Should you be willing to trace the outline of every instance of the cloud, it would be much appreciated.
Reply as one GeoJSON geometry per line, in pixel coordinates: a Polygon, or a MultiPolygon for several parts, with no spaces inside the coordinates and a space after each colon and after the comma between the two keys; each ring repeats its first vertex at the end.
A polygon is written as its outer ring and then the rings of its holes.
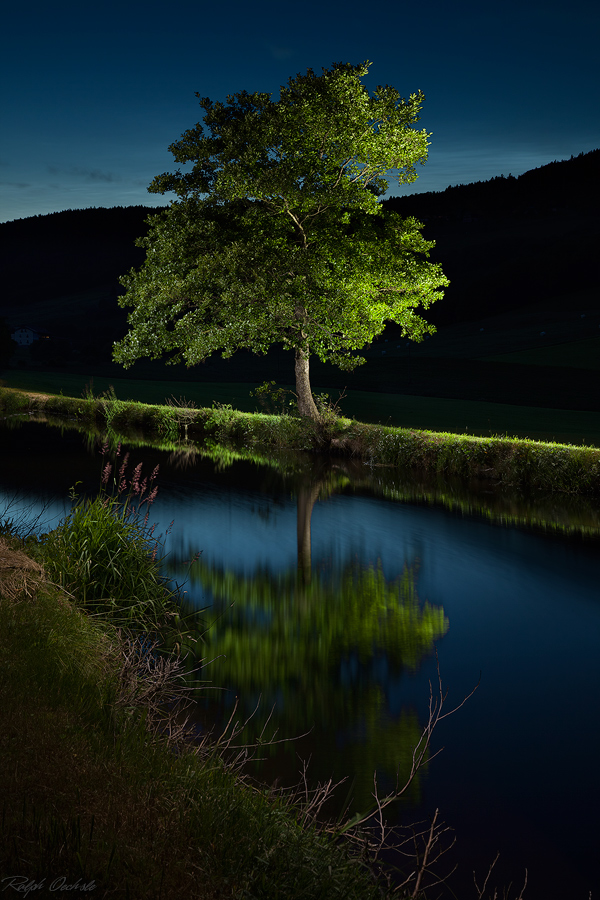
{"type": "Polygon", "coordinates": [[[50,175],[58,175],[65,174],[79,178],[84,178],[87,182],[94,183],[116,183],[122,180],[120,176],[112,172],[105,172],[98,168],[87,168],[76,166],[72,166],[68,169],[60,169],[59,167],[48,165],[48,171],[50,175]]]}
{"type": "Polygon", "coordinates": [[[111,172],[104,172],[99,169],[88,169],[77,167],[71,167],[71,173],[77,176],[86,178],[87,181],[92,182],[98,182],[111,183],[121,181],[121,177],[111,172]]]}
{"type": "Polygon", "coordinates": [[[14,187],[18,188],[23,189],[31,187],[30,183],[15,182],[5,181],[0,181],[0,186],[10,187],[14,187]]]}

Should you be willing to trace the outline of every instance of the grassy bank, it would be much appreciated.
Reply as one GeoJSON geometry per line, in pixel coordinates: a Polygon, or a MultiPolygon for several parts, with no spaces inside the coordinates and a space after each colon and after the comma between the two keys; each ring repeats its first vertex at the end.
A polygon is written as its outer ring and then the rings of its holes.
{"type": "Polygon", "coordinates": [[[4,721],[0,734],[0,877],[5,888],[47,896],[58,890],[84,891],[100,897],[155,898],[333,898],[363,900],[384,896],[360,853],[336,830],[317,824],[318,794],[298,799],[256,787],[240,773],[248,750],[235,748],[236,726],[219,737],[192,735],[185,727],[183,663],[177,653],[158,652],[166,630],[178,627],[177,606],[160,574],[160,563],[152,547],[154,539],[136,510],[128,516],[130,498],[138,498],[134,473],[126,503],[105,491],[93,500],[81,500],[55,531],[39,538],[0,533],[0,705],[4,721]]]}
{"type": "Polygon", "coordinates": [[[211,735],[186,728],[186,702],[204,687],[195,678],[190,689],[188,668],[179,651],[202,632],[196,619],[189,633],[179,615],[180,603],[161,574],[160,547],[143,511],[155,495],[151,477],[143,480],[141,464],[128,473],[128,454],[115,465],[105,462],[98,496],[76,499],[72,510],[52,532],[36,537],[17,524],[0,527],[0,708],[4,714],[0,738],[0,879],[5,888],[42,897],[63,889],[104,897],[263,900],[374,900],[389,897],[428,900],[429,888],[439,884],[435,869],[438,842],[448,831],[435,813],[431,825],[415,837],[412,827],[392,833],[377,818],[387,803],[403,792],[429,758],[431,737],[438,721],[450,714],[443,710],[446,695],[432,693],[429,720],[407,749],[413,765],[405,787],[379,799],[371,829],[357,816],[347,823],[323,821],[322,811],[331,791],[331,783],[311,789],[304,778],[296,791],[276,791],[254,783],[243,773],[245,764],[256,749],[268,750],[268,734],[252,747],[235,745],[246,723],[229,722],[223,734],[211,735]],[[378,861],[380,850],[403,846],[408,839],[416,847],[394,885],[378,861]],[[169,652],[168,638],[178,631],[177,645],[169,652]]]}
{"type": "Polygon", "coordinates": [[[8,388],[0,388],[0,409],[5,416],[26,412],[48,412],[123,434],[148,433],[175,440],[181,438],[210,439],[234,446],[300,450],[354,458],[373,465],[409,468],[468,479],[485,480],[513,488],[576,493],[591,496],[600,496],[600,449],[594,447],[542,442],[506,436],[491,437],[400,428],[358,422],[328,413],[322,423],[307,422],[295,417],[240,412],[225,404],[199,409],[176,405],[154,405],[118,399],[112,392],[101,398],[71,398],[62,396],[27,393],[8,388]]]}
{"type": "MultiPolygon", "coordinates": [[[[348,389],[340,405],[341,415],[363,422],[423,430],[447,431],[485,437],[503,434],[540,441],[600,446],[600,413],[569,408],[557,409],[510,403],[405,394],[399,389],[399,393],[348,389]]],[[[163,365],[164,380],[160,380],[156,369],[142,370],[136,379],[105,372],[93,376],[52,371],[7,370],[0,373],[0,383],[23,392],[33,392],[80,397],[92,388],[96,395],[101,395],[113,385],[118,396],[150,405],[165,405],[170,397],[184,397],[198,408],[210,408],[214,403],[231,404],[235,409],[245,412],[256,412],[258,404],[251,394],[258,386],[258,382],[179,381],[165,378],[168,373],[163,365]]],[[[332,396],[337,397],[340,392],[337,388],[324,387],[332,396]]],[[[283,385],[291,390],[293,385],[283,385]]]]}

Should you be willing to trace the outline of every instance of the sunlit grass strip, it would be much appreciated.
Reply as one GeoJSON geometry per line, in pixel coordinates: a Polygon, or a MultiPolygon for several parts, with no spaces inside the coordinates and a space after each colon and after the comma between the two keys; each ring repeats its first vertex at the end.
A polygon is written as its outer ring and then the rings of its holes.
{"type": "Polygon", "coordinates": [[[598,495],[600,491],[600,448],[531,441],[526,439],[500,437],[489,438],[402,429],[380,428],[377,440],[368,442],[372,462],[387,465],[407,465],[430,471],[468,478],[489,479],[516,487],[598,495]]]}
{"type": "Polygon", "coordinates": [[[0,407],[6,412],[41,410],[77,418],[104,419],[109,429],[125,435],[129,427],[172,439],[177,435],[198,440],[210,439],[236,447],[290,449],[350,456],[371,464],[414,468],[464,478],[486,479],[512,487],[585,494],[592,496],[600,496],[600,449],[595,447],[539,442],[521,438],[497,437],[481,437],[368,424],[340,418],[318,424],[293,417],[240,412],[228,406],[216,406],[212,409],[190,409],[168,406],[153,406],[108,398],[93,400],[59,397],[31,397],[9,389],[0,389],[0,407]]]}
{"type": "MultiPolygon", "coordinates": [[[[600,445],[600,413],[592,411],[556,409],[451,398],[445,398],[349,389],[341,402],[340,413],[357,421],[422,430],[448,431],[488,437],[501,434],[569,444],[600,445]]],[[[211,407],[214,403],[231,404],[235,409],[248,412],[264,411],[256,394],[257,383],[171,381],[165,369],[163,381],[80,375],[65,372],[3,371],[1,384],[24,393],[32,391],[75,398],[104,397],[113,385],[117,397],[150,405],[168,405],[168,397],[186,398],[184,405],[198,409],[211,407]]],[[[339,393],[337,388],[326,388],[334,397],[339,393]]],[[[293,385],[281,385],[282,390],[293,391],[293,385]]],[[[508,390],[507,398],[514,395],[508,390]]]]}
{"type": "MultiPolygon", "coordinates": [[[[386,467],[386,474],[378,478],[371,475],[364,481],[370,488],[393,500],[440,505],[466,515],[481,515],[493,522],[536,528],[563,534],[577,534],[594,537],[600,535],[600,515],[592,494],[570,492],[573,501],[568,503],[564,492],[542,490],[526,498],[519,492],[503,491],[500,482],[492,492],[493,483],[477,474],[474,487],[472,474],[467,478],[454,477],[449,480],[446,473],[429,470],[425,477],[422,472],[418,480],[410,476],[413,469],[386,467]],[[476,488],[488,484],[488,489],[483,493],[476,488]]],[[[261,445],[228,447],[210,439],[199,443],[192,440],[175,440],[153,436],[140,437],[140,432],[126,431],[112,435],[115,445],[121,441],[131,447],[147,447],[168,452],[182,461],[196,457],[212,459],[219,471],[241,460],[272,468],[284,475],[296,476],[310,465],[310,459],[290,449],[261,445]]],[[[64,419],[47,414],[40,414],[29,418],[61,429],[65,427],[64,419]]],[[[72,422],[71,427],[90,437],[95,432],[81,423],[72,422]]],[[[352,469],[352,483],[358,487],[362,482],[359,466],[352,469]]],[[[99,440],[105,431],[99,428],[95,434],[99,440]]],[[[351,465],[356,457],[348,459],[351,465]]]]}

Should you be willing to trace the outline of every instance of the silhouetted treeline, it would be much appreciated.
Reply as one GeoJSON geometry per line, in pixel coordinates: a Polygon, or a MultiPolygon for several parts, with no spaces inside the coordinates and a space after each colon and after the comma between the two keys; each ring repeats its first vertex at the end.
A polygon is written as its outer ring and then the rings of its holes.
{"type": "MultiPolygon", "coordinates": [[[[438,242],[431,259],[441,262],[451,282],[445,296],[426,315],[435,325],[480,318],[563,294],[597,287],[596,259],[599,239],[598,210],[600,203],[600,149],[570,159],[543,166],[515,178],[511,176],[449,188],[445,191],[391,198],[384,202],[384,207],[425,221],[425,236],[438,242]]],[[[120,276],[143,261],[144,252],[135,246],[135,239],[147,233],[146,219],[158,209],[135,206],[73,210],[0,224],[0,256],[2,304],[13,309],[35,301],[57,298],[96,288],[106,289],[107,305],[115,306],[120,276]]]]}
{"type": "Polygon", "coordinates": [[[9,363],[15,347],[15,343],[11,338],[11,331],[4,318],[0,318],[0,368],[8,365],[9,363]]]}
{"type": "Polygon", "coordinates": [[[425,223],[424,235],[438,243],[430,258],[440,262],[451,283],[443,297],[426,316],[437,325],[482,318],[565,294],[597,289],[597,249],[600,238],[598,211],[600,204],[600,149],[586,154],[529,171],[518,177],[497,177],[488,181],[451,187],[444,191],[390,198],[383,205],[405,216],[411,215],[425,223]]]}
{"type": "Polygon", "coordinates": [[[10,306],[59,297],[99,287],[117,290],[119,277],[132,267],[140,265],[144,258],[144,251],[134,246],[135,239],[146,233],[145,220],[158,209],[141,206],[94,208],[67,211],[15,220],[0,224],[0,259],[2,303],[10,306]]]}
{"type": "Polygon", "coordinates": [[[385,208],[397,210],[401,215],[412,215],[423,221],[442,219],[453,221],[494,218],[505,216],[521,218],[565,212],[597,212],[600,202],[600,148],[567,160],[554,162],[526,172],[518,177],[501,175],[486,181],[448,187],[445,191],[421,193],[400,197],[392,197],[384,201],[385,208]]]}

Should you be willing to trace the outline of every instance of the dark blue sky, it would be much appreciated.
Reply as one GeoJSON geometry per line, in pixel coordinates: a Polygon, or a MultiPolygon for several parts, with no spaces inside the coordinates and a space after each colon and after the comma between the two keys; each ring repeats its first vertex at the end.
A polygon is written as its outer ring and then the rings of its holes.
{"type": "Polygon", "coordinates": [[[425,4],[346,2],[323,0],[212,3],[156,0],[109,0],[93,3],[70,0],[14,2],[2,15],[0,43],[0,221],[72,208],[161,203],[145,189],[155,175],[176,168],[166,147],[202,117],[194,92],[217,100],[240,90],[274,92],[295,73],[329,66],[335,61],[372,61],[367,86],[390,83],[404,96],[422,88],[426,96],[420,126],[432,132],[429,160],[415,185],[399,190],[392,183],[390,193],[442,190],[448,186],[526,170],[600,147],[600,4],[595,0],[505,0],[498,2],[435,0],[425,4]]]}

